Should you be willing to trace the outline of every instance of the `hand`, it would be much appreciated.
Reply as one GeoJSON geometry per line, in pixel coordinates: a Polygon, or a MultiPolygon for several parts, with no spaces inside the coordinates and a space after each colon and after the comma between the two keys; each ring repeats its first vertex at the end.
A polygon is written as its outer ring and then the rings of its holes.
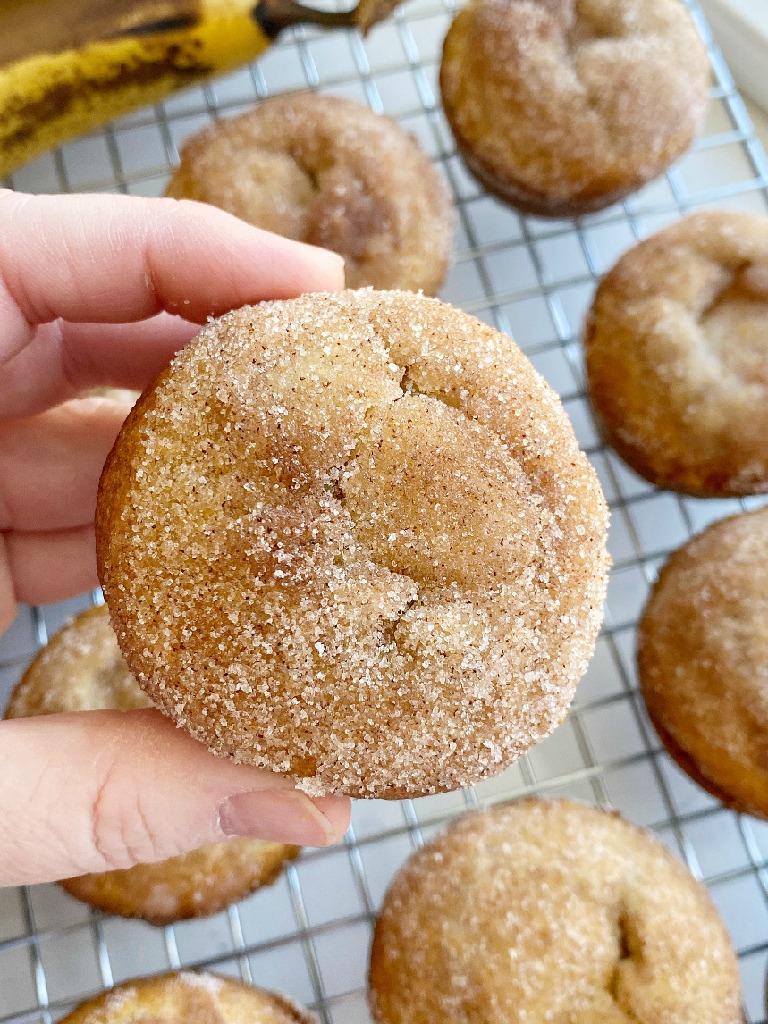
{"type": "MultiPolygon", "coordinates": [[[[33,197],[0,190],[0,632],[12,622],[17,601],[40,603],[58,600],[97,586],[93,524],[98,478],[128,407],[118,401],[76,397],[96,386],[144,388],[208,318],[249,302],[343,287],[343,264],[337,256],[253,228],[218,210],[194,203],[109,196],[33,197]]],[[[119,713],[107,711],[0,722],[0,885],[42,881],[162,859],[235,834],[320,846],[340,838],[348,823],[349,801],[334,797],[309,799],[280,776],[218,759],[156,711],[119,713]]]]}

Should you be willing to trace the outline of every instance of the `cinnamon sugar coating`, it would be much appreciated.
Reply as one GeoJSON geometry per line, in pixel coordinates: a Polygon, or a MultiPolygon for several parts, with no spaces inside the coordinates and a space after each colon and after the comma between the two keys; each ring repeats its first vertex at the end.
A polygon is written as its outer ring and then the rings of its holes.
{"type": "Polygon", "coordinates": [[[204,972],[183,971],[154,978],[137,979],[122,984],[76,1008],[60,1024],[158,1024],[161,1020],[165,1024],[318,1024],[315,1016],[300,1008],[284,997],[230,978],[204,972]]]}
{"type": "MultiPolygon", "coordinates": [[[[209,844],[193,852],[154,863],[70,878],[60,883],[70,895],[104,911],[127,917],[138,917],[157,925],[214,914],[273,881],[286,861],[297,856],[300,848],[258,840],[234,839],[223,843],[209,844]]],[[[131,675],[119,649],[105,606],[83,611],[54,636],[39,653],[11,695],[4,717],[17,718],[64,712],[98,710],[131,710],[151,707],[151,702],[131,675]]]]}
{"type": "Polygon", "coordinates": [[[295,858],[301,848],[257,840],[235,839],[223,843],[208,844],[192,852],[151,864],[140,864],[127,869],[88,874],[61,881],[61,886],[71,896],[103,911],[129,918],[139,918],[160,927],[177,921],[212,916],[275,881],[286,862],[295,858]]]}
{"type": "Polygon", "coordinates": [[[653,836],[610,813],[567,801],[525,800],[464,817],[409,859],[390,887],[377,922],[371,956],[369,988],[372,1013],[376,1024],[540,1024],[741,1024],[739,969],[735,954],[707,890],[653,836]]]}
{"type": "Polygon", "coordinates": [[[396,798],[458,788],[498,772],[560,724],[593,649],[604,598],[606,506],[593,470],[581,453],[560,403],[513,342],[473,318],[435,300],[400,292],[350,291],[246,307],[211,323],[172,363],[129,416],[101,477],[97,519],[99,571],[118,638],[131,670],[157,705],[217,753],[287,774],[307,791],[396,798]]]}
{"type": "Polygon", "coordinates": [[[657,485],[701,496],[735,496],[768,491],[768,217],[709,210],[692,215],[630,249],[600,284],[585,327],[586,365],[591,398],[610,442],[635,471],[657,485]]]}
{"type": "Polygon", "coordinates": [[[37,654],[10,695],[4,716],[9,719],[34,717],[41,715],[81,711],[102,710],[129,711],[151,707],[151,702],[133,678],[122,656],[110,622],[107,608],[103,606],[88,609],[78,614],[53,635],[37,654]]]}
{"type": "Polygon", "coordinates": [[[764,508],[716,522],[674,554],[663,568],[648,601],[638,632],[638,661],[640,686],[650,717],[669,752],[696,781],[728,806],[768,820],[768,569],[765,558],[768,547],[768,509],[764,508]]]}
{"type": "Polygon", "coordinates": [[[679,0],[471,0],[456,17],[445,40],[440,77],[443,106],[459,150],[470,169],[487,189],[524,211],[547,217],[575,216],[611,205],[651,181],[688,148],[703,122],[710,76],[709,59],[691,18],[679,0]]]}
{"type": "Polygon", "coordinates": [[[437,293],[445,276],[451,254],[454,220],[448,188],[415,139],[392,121],[351,100],[311,93],[295,93],[266,100],[237,118],[219,120],[188,139],[182,147],[180,164],[167,187],[167,196],[198,200],[223,209],[260,228],[336,251],[344,258],[348,287],[371,286],[437,293]]]}

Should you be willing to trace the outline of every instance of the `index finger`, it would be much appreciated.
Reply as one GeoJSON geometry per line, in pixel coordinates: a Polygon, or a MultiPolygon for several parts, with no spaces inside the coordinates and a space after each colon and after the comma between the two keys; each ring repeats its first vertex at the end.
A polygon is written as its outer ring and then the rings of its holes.
{"type": "Polygon", "coordinates": [[[343,285],[342,259],[334,254],[257,229],[220,210],[196,202],[108,195],[34,196],[0,190],[0,295],[11,301],[29,328],[60,318],[73,322],[121,323],[142,320],[164,310],[198,323],[241,305],[265,299],[291,297],[306,291],[334,290],[343,285]]]}
{"type": "MultiPolygon", "coordinates": [[[[0,190],[0,415],[9,415],[19,375],[27,382],[66,375],[66,351],[46,344],[36,327],[60,319],[75,323],[124,323],[144,320],[162,311],[179,314],[186,320],[198,323],[242,305],[268,298],[287,298],[309,291],[334,290],[343,286],[343,262],[334,254],[262,231],[210,206],[186,201],[101,195],[75,196],[31,196],[0,190]]],[[[25,396],[25,404],[34,406],[33,396],[25,396]]]]}

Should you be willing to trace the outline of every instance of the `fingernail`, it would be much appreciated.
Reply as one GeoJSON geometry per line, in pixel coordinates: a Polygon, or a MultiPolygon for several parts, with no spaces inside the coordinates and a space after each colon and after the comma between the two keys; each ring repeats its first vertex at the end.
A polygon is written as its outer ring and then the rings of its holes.
{"type": "Polygon", "coordinates": [[[345,260],[339,255],[331,250],[315,246],[309,246],[314,252],[326,265],[331,272],[335,273],[337,277],[340,277],[341,281],[345,283],[345,260]]]}
{"type": "Polygon", "coordinates": [[[283,791],[263,790],[237,794],[225,800],[219,809],[219,821],[222,832],[229,836],[252,837],[272,841],[299,845],[324,846],[335,836],[332,824],[305,794],[291,790],[283,791]]]}

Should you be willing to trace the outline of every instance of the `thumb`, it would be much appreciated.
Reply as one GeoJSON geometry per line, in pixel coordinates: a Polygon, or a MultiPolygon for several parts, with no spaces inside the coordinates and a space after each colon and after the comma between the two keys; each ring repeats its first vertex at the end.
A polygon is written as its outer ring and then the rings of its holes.
{"type": "Polygon", "coordinates": [[[310,799],[284,777],[217,758],[155,710],[126,712],[104,711],[72,713],[0,722],[0,761],[3,783],[0,793],[0,885],[28,884],[162,860],[235,835],[294,844],[323,846],[341,838],[349,821],[349,801],[331,796],[310,799]]]}

